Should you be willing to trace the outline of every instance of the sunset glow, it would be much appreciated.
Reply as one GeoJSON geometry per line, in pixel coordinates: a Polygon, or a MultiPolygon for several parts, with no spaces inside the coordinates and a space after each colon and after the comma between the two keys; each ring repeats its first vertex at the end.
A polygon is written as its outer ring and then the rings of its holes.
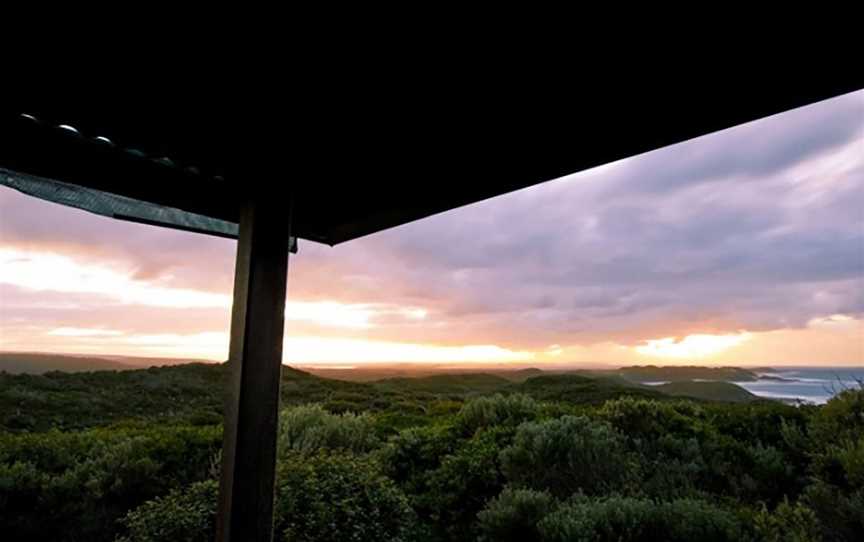
{"type": "Polygon", "coordinates": [[[513,351],[493,345],[479,345],[447,346],[393,342],[327,338],[319,337],[289,337],[285,342],[285,358],[288,363],[315,364],[342,362],[360,363],[369,362],[399,362],[416,363],[421,362],[444,363],[467,362],[489,362],[498,363],[531,361],[534,357],[534,353],[523,351],[513,351]]]}
{"type": "Polygon", "coordinates": [[[131,270],[126,272],[107,265],[83,264],[68,256],[50,253],[0,249],[0,283],[37,291],[52,291],[68,293],[80,293],[101,295],[115,302],[171,308],[206,307],[230,307],[230,297],[225,294],[215,294],[188,289],[172,288],[133,279],[131,270]]]}
{"type": "MultiPolygon", "coordinates": [[[[290,262],[286,316],[285,362],[298,364],[429,363],[492,363],[557,367],[625,364],[864,365],[864,95],[861,91],[477,203],[331,248],[304,240],[290,262]]],[[[231,240],[123,222],[52,204],[0,187],[0,350],[224,360],[227,356],[236,243],[231,240]]]]}
{"type": "MultiPolygon", "coordinates": [[[[0,283],[38,292],[43,291],[101,295],[105,302],[168,308],[212,308],[230,310],[232,301],[230,294],[198,291],[193,289],[171,287],[161,281],[155,283],[134,279],[134,270],[126,270],[104,264],[98,265],[78,262],[73,258],[52,253],[34,252],[0,249],[0,283]]],[[[303,302],[288,300],[286,304],[286,319],[311,322],[326,326],[353,328],[369,328],[375,325],[373,320],[381,314],[395,314],[411,320],[423,320],[426,316],[426,310],[415,307],[390,307],[379,304],[349,304],[332,301],[303,302]]],[[[91,336],[106,333],[99,330],[87,330],[65,327],[50,332],[54,336],[91,336]]],[[[115,335],[120,332],[109,332],[115,335]]]]}
{"type": "Polygon", "coordinates": [[[661,358],[684,358],[688,359],[703,358],[721,353],[750,339],[751,335],[747,333],[741,333],[732,335],[707,335],[703,334],[689,335],[680,340],[670,337],[646,341],[645,345],[637,347],[636,351],[640,353],[661,358]]]}

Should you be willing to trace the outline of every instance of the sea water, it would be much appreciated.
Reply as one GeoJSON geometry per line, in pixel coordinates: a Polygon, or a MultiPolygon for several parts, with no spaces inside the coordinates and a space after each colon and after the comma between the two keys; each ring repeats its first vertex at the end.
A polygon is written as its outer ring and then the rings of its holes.
{"type": "Polygon", "coordinates": [[[823,404],[835,395],[845,389],[858,387],[860,383],[864,383],[864,367],[774,367],[776,368],[754,371],[761,377],[765,376],[770,378],[764,378],[751,382],[735,382],[736,384],[761,397],[781,399],[791,401],[800,401],[817,404],[823,404]]]}

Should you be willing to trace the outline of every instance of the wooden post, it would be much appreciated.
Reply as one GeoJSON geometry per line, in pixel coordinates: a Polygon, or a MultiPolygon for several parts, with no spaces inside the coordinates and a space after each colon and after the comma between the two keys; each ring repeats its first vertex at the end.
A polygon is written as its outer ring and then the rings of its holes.
{"type": "Polygon", "coordinates": [[[241,214],[236,261],[229,358],[229,387],[225,412],[219,509],[217,524],[217,540],[221,542],[268,542],[272,541],[275,468],[285,304],[291,219],[291,203],[279,199],[252,196],[245,205],[241,214]]]}

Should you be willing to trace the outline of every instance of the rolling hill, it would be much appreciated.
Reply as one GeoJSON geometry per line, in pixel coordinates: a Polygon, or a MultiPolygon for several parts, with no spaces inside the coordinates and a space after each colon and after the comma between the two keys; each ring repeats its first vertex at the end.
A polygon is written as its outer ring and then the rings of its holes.
{"type": "Polygon", "coordinates": [[[40,374],[51,371],[77,372],[103,370],[128,370],[140,368],[129,364],[98,357],[35,353],[0,353],[0,371],[16,374],[40,374]]]}
{"type": "Polygon", "coordinates": [[[693,398],[714,401],[731,402],[740,403],[764,400],[743,388],[730,382],[706,381],[681,381],[654,386],[657,390],[668,395],[693,398]]]}
{"type": "MultiPolygon", "coordinates": [[[[0,357],[0,430],[40,431],[52,428],[78,429],[125,420],[152,420],[218,424],[221,420],[228,364],[190,363],[142,369],[112,360],[97,358],[43,354],[5,354],[0,357]]],[[[457,409],[460,402],[482,395],[523,393],[542,401],[561,401],[573,404],[596,404],[623,396],[663,399],[672,397],[725,402],[748,402],[760,399],[735,384],[718,381],[678,381],[656,386],[642,385],[614,372],[548,373],[534,369],[503,374],[459,372],[451,374],[444,373],[412,378],[400,377],[364,382],[329,379],[286,366],[282,370],[281,392],[283,405],[317,403],[334,412],[363,411],[389,412],[394,416],[421,415],[435,409],[457,409]]]]}
{"type": "Polygon", "coordinates": [[[510,381],[500,376],[484,373],[466,373],[464,374],[443,374],[414,378],[390,378],[376,381],[372,383],[380,389],[421,392],[440,394],[465,394],[470,395],[486,393],[497,391],[510,384],[510,381]]]}
{"type": "Polygon", "coordinates": [[[76,372],[108,370],[114,370],[118,371],[194,363],[215,363],[200,359],[144,357],[136,356],[102,356],[46,353],[38,353],[0,352],[0,372],[4,371],[13,374],[41,374],[52,371],[76,372]]]}
{"type": "Polygon", "coordinates": [[[652,398],[663,398],[664,394],[659,392],[648,386],[643,386],[629,382],[619,377],[591,377],[573,374],[551,374],[529,378],[521,383],[511,386],[510,390],[526,394],[540,400],[549,401],[563,401],[573,403],[598,403],[625,395],[652,398]]]}
{"type": "Polygon", "coordinates": [[[737,367],[672,366],[638,366],[622,367],[616,371],[619,375],[636,382],[653,382],[666,381],[671,382],[701,380],[736,382],[746,382],[758,380],[758,375],[752,371],[737,367]]]}

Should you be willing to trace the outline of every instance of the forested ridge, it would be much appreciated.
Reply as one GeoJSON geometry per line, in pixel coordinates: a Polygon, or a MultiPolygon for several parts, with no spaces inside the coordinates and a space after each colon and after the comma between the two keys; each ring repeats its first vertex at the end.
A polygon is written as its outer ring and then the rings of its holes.
{"type": "MultiPolygon", "coordinates": [[[[666,388],[699,398],[676,397],[612,374],[539,374],[531,370],[518,379],[482,373],[387,379],[364,383],[327,379],[285,367],[283,371],[276,515],[277,539],[295,541],[367,540],[444,541],[718,540],[813,541],[857,540],[864,527],[864,390],[845,390],[824,406],[792,406],[750,397],[728,398],[721,383],[682,382],[666,388]]],[[[138,370],[0,376],[0,530],[3,540],[114,541],[211,540],[218,481],[224,365],[191,364],[138,370]]]]}

